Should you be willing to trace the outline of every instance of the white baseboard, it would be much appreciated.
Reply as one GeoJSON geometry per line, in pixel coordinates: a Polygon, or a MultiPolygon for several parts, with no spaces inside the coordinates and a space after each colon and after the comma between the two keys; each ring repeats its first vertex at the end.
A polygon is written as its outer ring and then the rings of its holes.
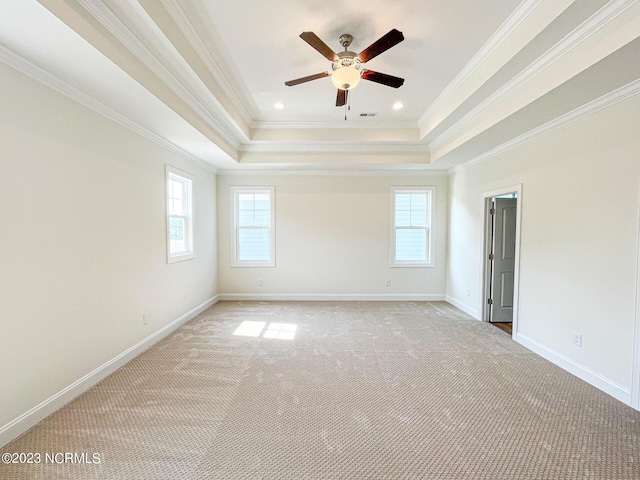
{"type": "Polygon", "coordinates": [[[250,293],[245,294],[219,294],[218,296],[220,301],[445,301],[445,294],[286,294],[268,293],[264,294],[250,293]]]}
{"type": "Polygon", "coordinates": [[[579,378],[626,404],[631,406],[631,390],[620,385],[613,381],[608,379],[571,359],[520,333],[516,334],[516,341],[530,350],[579,378]]]}
{"type": "Polygon", "coordinates": [[[29,410],[12,421],[0,428],[0,447],[5,445],[86,391],[100,381],[168,335],[203,311],[219,301],[220,296],[216,295],[192,309],[107,362],[29,410]]]}
{"type": "Polygon", "coordinates": [[[472,307],[453,297],[446,295],[445,301],[449,303],[465,313],[471,316],[477,320],[481,320],[477,309],[473,308],[472,307]]]}

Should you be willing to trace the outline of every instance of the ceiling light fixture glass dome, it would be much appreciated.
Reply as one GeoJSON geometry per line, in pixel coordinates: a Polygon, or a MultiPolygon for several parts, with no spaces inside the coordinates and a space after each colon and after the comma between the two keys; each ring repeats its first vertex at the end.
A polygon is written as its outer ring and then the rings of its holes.
{"type": "Polygon", "coordinates": [[[333,63],[332,81],[335,87],[342,90],[349,90],[354,88],[359,82],[361,78],[361,66],[362,64],[355,53],[346,51],[338,54],[341,58],[333,63]]]}
{"type": "Polygon", "coordinates": [[[342,67],[338,69],[332,73],[332,81],[336,88],[343,90],[349,90],[355,87],[359,83],[360,79],[360,71],[351,65],[347,67],[342,67]]]}

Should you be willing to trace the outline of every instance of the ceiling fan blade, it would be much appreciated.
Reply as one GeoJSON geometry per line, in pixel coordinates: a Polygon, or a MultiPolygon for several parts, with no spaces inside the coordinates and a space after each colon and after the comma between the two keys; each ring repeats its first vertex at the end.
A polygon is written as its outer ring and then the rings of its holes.
{"type": "Polygon", "coordinates": [[[392,30],[376,41],[364,50],[358,54],[358,57],[363,63],[368,61],[394,46],[404,40],[404,37],[402,33],[396,29],[392,29],[392,30]]]}
{"type": "Polygon", "coordinates": [[[315,33],[311,32],[304,32],[300,35],[300,39],[301,38],[320,53],[331,62],[335,61],[339,59],[338,55],[319,38],[315,33]]]}
{"type": "Polygon", "coordinates": [[[339,107],[343,106],[347,103],[348,91],[346,90],[338,89],[337,97],[336,102],[336,106],[339,107]]]}
{"type": "Polygon", "coordinates": [[[324,72],[316,74],[296,79],[285,82],[285,85],[290,86],[298,85],[299,84],[318,79],[326,77],[331,75],[331,73],[327,72],[324,72]]]}
{"type": "Polygon", "coordinates": [[[403,85],[405,79],[397,77],[369,70],[364,70],[361,78],[367,80],[372,81],[377,83],[395,88],[398,88],[403,85]]]}

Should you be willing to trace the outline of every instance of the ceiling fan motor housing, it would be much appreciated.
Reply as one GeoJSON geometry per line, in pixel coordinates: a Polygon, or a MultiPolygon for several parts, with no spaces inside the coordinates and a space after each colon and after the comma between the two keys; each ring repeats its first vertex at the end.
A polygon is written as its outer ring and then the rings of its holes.
{"type": "Polygon", "coordinates": [[[362,63],[355,52],[347,51],[337,53],[339,59],[332,63],[332,81],[337,88],[343,90],[348,90],[354,87],[359,83],[362,71],[361,69],[362,63]]]}

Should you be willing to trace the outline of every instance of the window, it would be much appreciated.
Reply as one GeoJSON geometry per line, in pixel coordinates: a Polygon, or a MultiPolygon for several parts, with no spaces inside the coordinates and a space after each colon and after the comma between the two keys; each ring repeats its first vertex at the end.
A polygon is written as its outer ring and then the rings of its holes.
{"type": "Polygon", "coordinates": [[[434,267],[433,254],[433,197],[435,193],[435,187],[392,187],[391,196],[391,244],[390,265],[394,267],[434,267]]]}
{"type": "Polygon", "coordinates": [[[191,175],[167,165],[166,169],[167,225],[167,261],[170,263],[195,258],[193,235],[193,179],[191,175]]]}
{"type": "Polygon", "coordinates": [[[274,267],[275,262],[274,210],[273,206],[274,196],[274,187],[232,187],[233,229],[232,250],[232,266],[274,267]]]}

